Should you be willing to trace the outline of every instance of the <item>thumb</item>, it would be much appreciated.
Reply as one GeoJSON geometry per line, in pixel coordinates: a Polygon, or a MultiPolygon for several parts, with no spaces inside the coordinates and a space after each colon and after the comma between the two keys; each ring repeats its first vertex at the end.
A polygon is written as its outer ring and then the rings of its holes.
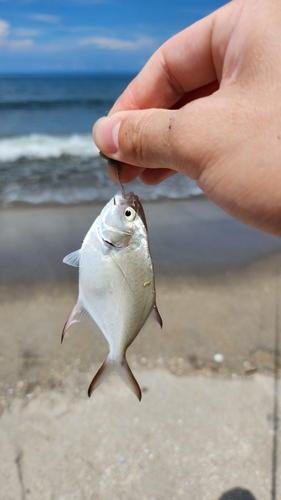
{"type": "Polygon", "coordinates": [[[109,117],[105,117],[98,120],[93,129],[93,138],[98,148],[106,155],[121,162],[138,167],[154,169],[171,169],[197,179],[204,162],[208,154],[212,140],[209,136],[215,133],[213,115],[215,114],[218,121],[218,114],[213,112],[213,105],[208,105],[208,98],[193,102],[178,110],[154,109],[138,110],[117,112],[109,117]]]}

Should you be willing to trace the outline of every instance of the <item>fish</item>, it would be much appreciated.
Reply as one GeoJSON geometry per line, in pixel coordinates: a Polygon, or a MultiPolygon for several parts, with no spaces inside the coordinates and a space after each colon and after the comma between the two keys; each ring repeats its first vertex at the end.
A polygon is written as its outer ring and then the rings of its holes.
{"type": "Polygon", "coordinates": [[[162,329],[162,320],[156,304],[155,280],[153,264],[150,252],[147,225],[144,211],[138,196],[132,192],[125,194],[123,190],[118,192],[105,206],[90,228],[84,239],[80,250],[70,253],[62,261],[70,266],[79,267],[79,289],[77,301],[64,326],[62,334],[62,341],[67,330],[73,323],[83,321],[90,324],[95,323],[107,341],[109,350],[108,356],[94,377],[89,387],[88,392],[89,397],[111,371],[116,371],[140,401],[142,395],[140,387],[129,366],[126,357],[127,350],[149,319],[154,318],[162,329]]]}

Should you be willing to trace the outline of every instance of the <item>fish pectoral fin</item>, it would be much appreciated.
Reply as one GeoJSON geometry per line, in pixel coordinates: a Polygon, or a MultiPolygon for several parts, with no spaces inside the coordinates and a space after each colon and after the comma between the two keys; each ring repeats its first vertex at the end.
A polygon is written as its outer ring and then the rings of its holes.
{"type": "Polygon", "coordinates": [[[81,251],[80,249],[69,254],[65,257],[64,256],[63,263],[64,263],[74,267],[79,267],[81,251]]]}
{"type": "Polygon", "coordinates": [[[98,371],[92,381],[89,387],[88,392],[88,396],[90,397],[92,393],[101,383],[108,374],[113,370],[117,371],[126,384],[130,389],[137,397],[140,402],[142,395],[141,390],[138,383],[133,374],[127,362],[125,357],[121,363],[116,362],[108,357],[98,371]]]}
{"type": "Polygon", "coordinates": [[[163,323],[163,322],[159,312],[157,306],[155,305],[152,310],[150,317],[154,319],[160,326],[162,329],[163,323]]]}
{"type": "Polygon", "coordinates": [[[63,342],[63,339],[66,331],[73,323],[80,322],[80,321],[86,323],[86,324],[93,323],[93,320],[87,311],[81,304],[78,300],[71,312],[64,326],[62,333],[61,342],[63,342]]]}

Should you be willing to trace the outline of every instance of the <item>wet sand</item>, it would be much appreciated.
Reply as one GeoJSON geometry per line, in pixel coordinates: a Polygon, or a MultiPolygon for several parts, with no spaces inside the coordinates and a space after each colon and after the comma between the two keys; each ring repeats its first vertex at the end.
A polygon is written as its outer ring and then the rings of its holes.
{"type": "MultiPolygon", "coordinates": [[[[218,374],[229,376],[255,372],[273,373],[274,361],[274,330],[276,311],[276,281],[281,269],[281,239],[251,229],[233,220],[207,200],[202,198],[197,200],[149,204],[145,206],[149,229],[151,249],[155,265],[158,307],[163,319],[163,329],[152,323],[135,340],[128,353],[133,367],[164,367],[180,375],[193,373],[218,374]]],[[[2,322],[1,333],[2,354],[0,368],[6,396],[7,390],[14,391],[19,378],[30,380],[31,385],[44,386],[44,380],[50,378],[50,370],[62,371],[79,359],[79,369],[89,373],[89,381],[94,372],[90,369],[91,363],[101,363],[106,356],[107,346],[100,336],[82,324],[73,325],[61,347],[60,340],[62,327],[77,298],[77,269],[65,265],[61,262],[65,255],[80,247],[84,235],[102,207],[96,205],[80,207],[14,208],[0,211],[1,238],[0,253],[1,270],[0,305],[2,322]]]]}
{"type": "MultiPolygon", "coordinates": [[[[161,403],[163,422],[169,422],[170,404],[178,406],[179,413],[185,392],[207,380],[219,385],[223,379],[230,387],[213,385],[224,399],[236,380],[243,383],[235,396],[249,383],[255,394],[255,387],[267,387],[268,400],[266,412],[274,424],[278,415],[272,413],[276,395],[273,391],[278,365],[280,370],[281,361],[276,350],[280,334],[277,320],[280,309],[281,240],[239,224],[205,199],[147,204],[145,208],[149,228],[151,248],[155,264],[158,306],[164,322],[163,330],[152,323],[141,333],[129,349],[128,358],[143,390],[143,399],[157,404],[158,392],[164,394],[165,404],[161,403]]],[[[1,319],[0,342],[1,409],[4,420],[11,430],[20,416],[28,418],[29,405],[43,405],[54,397],[60,399],[75,412],[79,400],[79,413],[87,402],[86,390],[95,372],[106,357],[107,349],[100,336],[80,323],[73,326],[60,346],[61,329],[77,297],[77,270],[62,264],[62,258],[68,253],[79,248],[84,235],[100,210],[101,206],[78,206],[80,207],[12,208],[0,211],[1,240],[0,245],[0,315],[1,319]]],[[[228,487],[228,483],[220,477],[220,472],[227,475],[227,471],[217,465],[216,473],[221,485],[217,493],[207,491],[207,483],[198,489],[182,489],[183,493],[172,494],[173,489],[167,487],[167,496],[162,492],[159,498],[217,499],[228,487]]],[[[94,405],[103,405],[106,412],[115,410],[109,406],[111,384],[115,384],[113,400],[118,407],[118,394],[129,403],[131,395],[118,379],[110,378],[95,400],[95,393],[89,402],[94,405]]],[[[142,496],[126,495],[122,489],[114,496],[106,488],[100,496],[83,495],[78,487],[77,493],[64,498],[158,498],[157,494],[146,492],[142,496]]],[[[269,498],[271,476],[272,470],[264,472],[264,487],[256,492],[257,497],[233,496],[234,500],[257,500],[269,498]]],[[[193,452],[199,473],[202,442],[193,452]]],[[[247,481],[242,473],[235,478],[236,486],[247,487],[247,481]]],[[[145,426],[138,429],[143,443],[147,440],[145,426]]],[[[44,408],[36,427],[47,417],[49,410],[44,408]]],[[[272,457],[272,433],[265,456],[272,457]]],[[[39,498],[63,498],[40,492],[39,498]]],[[[179,475],[184,469],[181,459],[177,456],[179,475]]],[[[219,423],[222,410],[217,408],[214,412],[219,423]]],[[[159,473],[156,479],[160,484],[166,478],[159,473]]],[[[35,488],[28,498],[35,498],[39,490],[35,488]]],[[[180,490],[179,481],[174,478],[176,492],[180,490]]],[[[226,450],[221,450],[217,458],[219,463],[226,450]]],[[[133,430],[126,439],[134,443],[133,430]]],[[[194,469],[192,481],[200,481],[194,469]]],[[[102,452],[101,464],[107,462],[102,452]]],[[[215,444],[210,453],[216,455],[215,444]]],[[[71,434],[74,424],[68,423],[71,434]]],[[[233,431],[234,440],[240,431],[233,431]]]]}

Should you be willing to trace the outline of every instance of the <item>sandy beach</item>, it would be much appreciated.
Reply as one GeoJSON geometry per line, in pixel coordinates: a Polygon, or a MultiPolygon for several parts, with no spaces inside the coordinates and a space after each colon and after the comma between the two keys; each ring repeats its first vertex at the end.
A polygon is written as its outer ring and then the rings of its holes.
{"type": "Polygon", "coordinates": [[[0,210],[0,272],[1,350],[0,355],[1,393],[0,446],[2,458],[0,473],[0,500],[33,499],[110,499],[277,500],[281,494],[281,476],[280,429],[278,423],[280,388],[277,375],[281,368],[279,318],[281,299],[281,240],[242,225],[228,216],[204,197],[186,201],[146,203],[145,207],[156,274],[158,307],[164,322],[163,330],[152,323],[138,336],[128,351],[128,360],[143,390],[143,399],[140,404],[117,377],[111,376],[88,400],[87,393],[88,384],[106,356],[107,348],[100,336],[81,323],[72,326],[62,346],[60,342],[61,329],[77,297],[77,270],[61,263],[65,255],[79,248],[86,232],[101,209],[100,205],[32,208],[23,206],[0,210]]]}

